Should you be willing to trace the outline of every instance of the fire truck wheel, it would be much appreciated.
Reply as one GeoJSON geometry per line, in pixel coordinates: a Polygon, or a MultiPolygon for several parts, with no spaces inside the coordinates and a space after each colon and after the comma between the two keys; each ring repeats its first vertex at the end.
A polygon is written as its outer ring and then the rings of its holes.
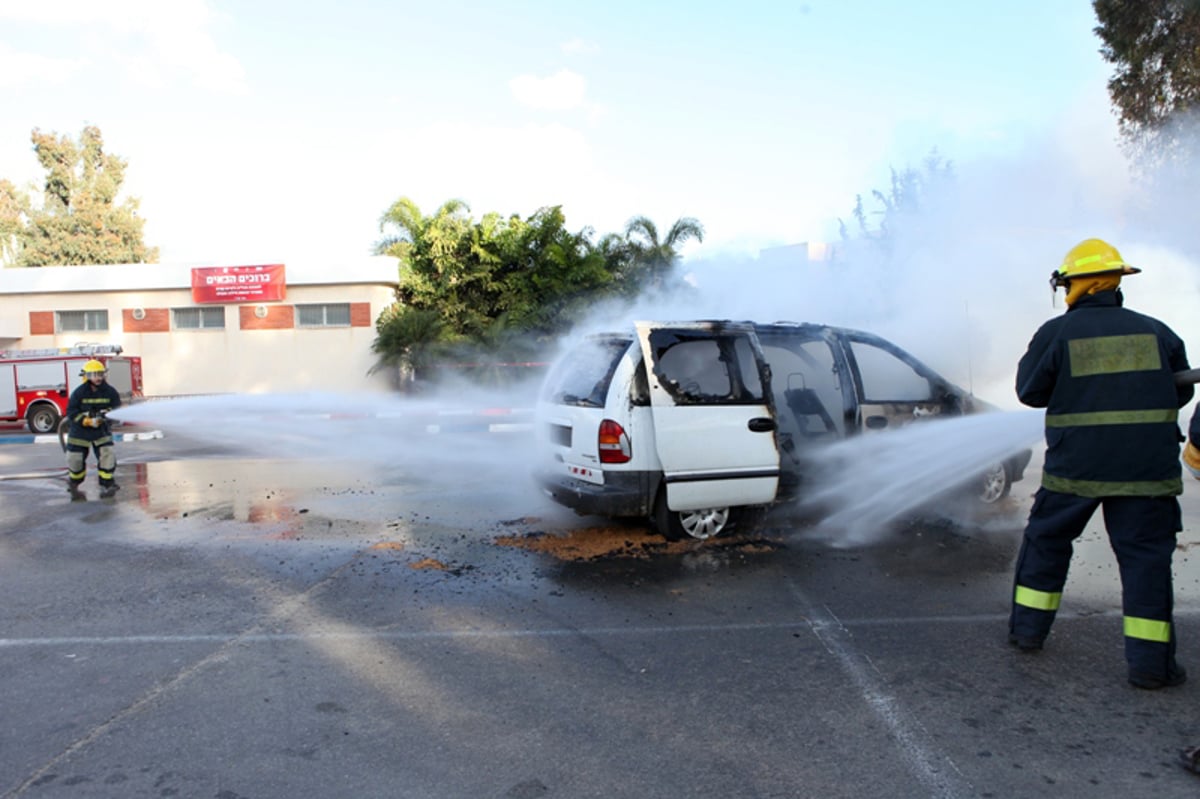
{"type": "Polygon", "coordinates": [[[33,406],[28,412],[26,418],[27,424],[31,432],[35,434],[44,434],[56,432],[60,417],[53,405],[44,403],[33,406]]]}

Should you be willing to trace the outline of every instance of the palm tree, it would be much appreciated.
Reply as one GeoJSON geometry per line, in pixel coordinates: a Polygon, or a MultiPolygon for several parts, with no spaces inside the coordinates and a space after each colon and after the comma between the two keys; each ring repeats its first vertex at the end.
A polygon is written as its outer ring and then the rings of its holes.
{"type": "Polygon", "coordinates": [[[373,250],[376,255],[392,255],[404,261],[410,249],[428,230],[434,222],[450,217],[456,217],[471,211],[466,203],[461,200],[453,199],[446,201],[432,217],[424,216],[414,201],[407,197],[401,197],[393,203],[380,218],[380,232],[386,232],[390,227],[396,229],[394,233],[387,235],[375,244],[373,250]]]}
{"type": "Polygon", "coordinates": [[[693,238],[702,243],[705,230],[698,220],[691,217],[682,217],[675,221],[664,238],[660,240],[657,227],[647,216],[637,216],[628,221],[625,230],[625,240],[632,256],[633,265],[642,280],[657,287],[664,285],[679,257],[678,248],[693,238]]]}
{"type": "Polygon", "coordinates": [[[383,311],[376,323],[377,336],[372,345],[372,351],[380,357],[370,370],[372,374],[381,371],[390,374],[398,387],[412,387],[425,378],[444,347],[445,324],[437,311],[411,308],[396,303],[383,311]]]}

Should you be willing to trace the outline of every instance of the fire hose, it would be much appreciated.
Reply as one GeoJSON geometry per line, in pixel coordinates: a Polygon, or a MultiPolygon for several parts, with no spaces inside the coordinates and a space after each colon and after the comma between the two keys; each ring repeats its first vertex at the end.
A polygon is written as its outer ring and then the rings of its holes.
{"type": "Polygon", "coordinates": [[[1200,368],[1196,369],[1192,369],[1184,370],[1174,373],[1174,377],[1176,385],[1183,385],[1200,383],[1200,368]]]}

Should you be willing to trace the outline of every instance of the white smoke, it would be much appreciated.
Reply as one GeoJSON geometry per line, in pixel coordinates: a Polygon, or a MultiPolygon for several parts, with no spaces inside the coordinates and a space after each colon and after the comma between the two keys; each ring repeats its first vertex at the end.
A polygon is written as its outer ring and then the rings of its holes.
{"type": "MultiPolygon", "coordinates": [[[[1194,172],[1184,177],[1173,164],[1168,179],[1135,180],[1118,144],[1116,124],[1106,107],[1071,108],[1062,125],[1006,154],[955,162],[952,152],[942,154],[953,163],[954,179],[922,198],[922,207],[896,224],[891,258],[860,242],[844,249],[845,261],[702,256],[680,265],[696,289],[669,299],[645,298],[632,308],[606,309],[583,325],[590,328],[627,326],[632,319],[736,319],[804,321],[861,328],[892,340],[961,386],[1002,407],[1017,408],[1013,386],[1016,364],[1038,325],[1065,310],[1062,292],[1053,300],[1048,278],[1070,248],[1085,238],[1104,238],[1145,271],[1122,282],[1127,307],[1159,317],[1190,343],[1200,358],[1200,325],[1196,322],[1200,285],[1200,228],[1193,220],[1194,172]]],[[[852,227],[853,196],[846,196],[846,222],[852,227]]],[[[879,186],[860,189],[865,199],[873,188],[886,189],[886,175],[879,186]]]]}

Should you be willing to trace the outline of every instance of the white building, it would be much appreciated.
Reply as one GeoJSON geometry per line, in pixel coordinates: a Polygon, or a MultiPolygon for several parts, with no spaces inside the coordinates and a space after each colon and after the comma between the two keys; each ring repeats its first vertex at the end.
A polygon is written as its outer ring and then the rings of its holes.
{"type": "Polygon", "coordinates": [[[385,375],[367,375],[377,359],[371,351],[377,316],[395,301],[399,267],[393,257],[366,257],[344,262],[313,264],[296,263],[243,266],[147,264],[0,269],[0,350],[68,347],[81,343],[118,344],[126,355],[141,357],[146,397],[195,394],[388,389],[385,375]]]}

